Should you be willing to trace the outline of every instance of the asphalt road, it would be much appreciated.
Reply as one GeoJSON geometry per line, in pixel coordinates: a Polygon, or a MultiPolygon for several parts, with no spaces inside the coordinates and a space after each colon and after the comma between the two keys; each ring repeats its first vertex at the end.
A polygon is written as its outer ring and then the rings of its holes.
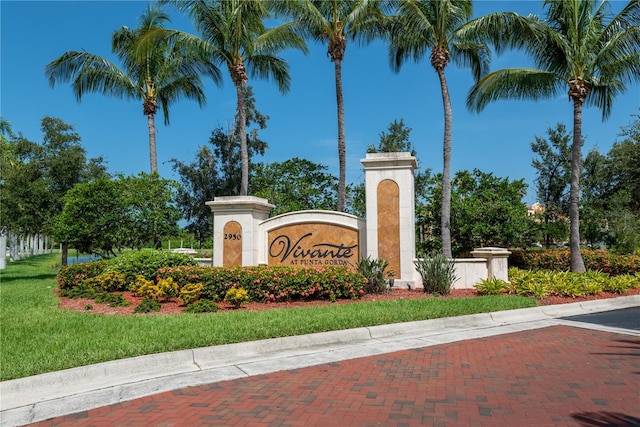
{"type": "Polygon", "coordinates": [[[562,318],[564,320],[572,321],[595,324],[610,327],[629,329],[640,331],[640,307],[632,307],[629,308],[604,312],[566,317],[562,318]]]}

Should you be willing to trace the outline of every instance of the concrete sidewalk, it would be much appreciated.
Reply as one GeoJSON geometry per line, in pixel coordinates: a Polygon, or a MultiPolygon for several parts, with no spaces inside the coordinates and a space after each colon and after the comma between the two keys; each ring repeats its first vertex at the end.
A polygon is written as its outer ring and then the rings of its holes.
{"type": "MultiPolygon", "coordinates": [[[[400,351],[427,347],[464,340],[487,337],[565,324],[559,317],[572,316],[640,306],[640,295],[611,299],[507,311],[354,329],[173,352],[114,361],[56,372],[0,383],[0,426],[22,425],[182,388],[248,377],[400,351]]],[[[603,331],[640,335],[637,331],[600,327],[603,331]]],[[[571,326],[580,326],[573,321],[571,326]]],[[[590,329],[598,328],[589,324],[590,329]]]]}

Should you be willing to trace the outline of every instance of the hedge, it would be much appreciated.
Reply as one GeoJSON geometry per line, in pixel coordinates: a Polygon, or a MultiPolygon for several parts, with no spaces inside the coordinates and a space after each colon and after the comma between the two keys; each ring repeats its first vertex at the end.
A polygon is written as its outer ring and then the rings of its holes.
{"type": "MultiPolygon", "coordinates": [[[[524,250],[520,249],[512,250],[509,260],[510,266],[525,270],[537,271],[544,270],[558,272],[570,270],[570,249],[558,248],[560,249],[538,249],[524,250]]],[[[587,270],[599,271],[613,276],[629,274],[635,274],[640,272],[640,256],[636,255],[622,255],[604,250],[582,250],[581,253],[587,270]]]]}

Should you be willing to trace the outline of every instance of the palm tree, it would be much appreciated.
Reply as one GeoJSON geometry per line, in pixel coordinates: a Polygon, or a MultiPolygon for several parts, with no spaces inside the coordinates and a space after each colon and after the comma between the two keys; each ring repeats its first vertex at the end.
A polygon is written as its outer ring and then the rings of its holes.
{"type": "Polygon", "coordinates": [[[166,22],[170,22],[169,16],[157,7],[149,6],[140,19],[140,23],[137,29],[131,30],[125,26],[114,32],[112,39],[112,50],[122,62],[122,69],[103,57],[83,51],[68,51],[47,65],[45,72],[52,87],[59,81],[72,81],[74,94],[79,102],[85,93],[96,92],[115,97],[141,100],[143,104],[143,114],[147,116],[149,134],[150,168],[152,173],[157,172],[155,116],[160,105],[163,111],[165,125],[169,125],[169,106],[182,97],[196,100],[201,107],[206,101],[200,74],[208,74],[217,84],[220,80],[220,72],[213,64],[189,50],[187,46],[160,39],[151,49],[141,45],[140,41],[146,34],[162,28],[166,22]]]}
{"type": "Polygon", "coordinates": [[[292,31],[291,25],[285,24],[272,28],[266,28],[263,21],[271,17],[266,2],[257,0],[165,0],[162,3],[172,3],[179,10],[189,15],[200,37],[174,31],[175,36],[199,46],[199,50],[217,63],[226,65],[236,90],[237,99],[236,122],[235,129],[240,140],[241,152],[241,176],[240,195],[248,195],[249,157],[247,143],[245,93],[249,77],[271,78],[275,80],[281,93],[286,93],[291,85],[287,62],[276,55],[287,48],[297,48],[306,53],[307,49],[303,39],[292,31]]]}
{"type": "Polygon", "coordinates": [[[384,17],[381,11],[382,6],[387,3],[376,0],[274,0],[273,7],[277,15],[284,16],[292,18],[298,27],[306,36],[322,43],[327,43],[327,55],[334,64],[335,84],[337,107],[339,174],[338,197],[338,211],[345,211],[346,183],[346,148],[344,124],[344,107],[342,81],[342,62],[344,58],[348,39],[357,40],[364,42],[383,37],[386,33],[384,17]]]}
{"type": "Polygon", "coordinates": [[[398,13],[393,20],[389,50],[389,58],[392,69],[397,72],[406,60],[411,59],[417,62],[423,58],[426,53],[430,51],[430,61],[439,78],[444,112],[443,164],[442,183],[441,231],[443,256],[452,258],[450,225],[451,207],[451,174],[450,170],[451,148],[452,111],[448,86],[444,70],[451,60],[461,65],[470,66],[475,80],[488,71],[490,52],[484,44],[465,40],[459,32],[460,27],[468,22],[472,14],[472,0],[399,0],[398,13]]]}
{"type": "Polygon", "coordinates": [[[506,48],[521,48],[530,55],[538,68],[514,68],[498,70],[488,74],[475,84],[468,95],[467,106],[479,113],[489,102],[499,99],[528,99],[535,100],[555,98],[568,88],[568,96],[573,105],[573,131],[569,210],[570,216],[570,227],[571,271],[584,272],[585,268],[580,249],[579,214],[579,179],[581,171],[582,119],[583,105],[601,108],[603,121],[610,115],[615,96],[625,90],[625,84],[640,80],[640,0],[632,0],[616,15],[611,14],[608,1],[584,0],[545,0],[546,21],[533,16],[524,17],[514,13],[493,13],[471,22],[467,28],[469,33],[490,41],[498,53],[506,48]]]}

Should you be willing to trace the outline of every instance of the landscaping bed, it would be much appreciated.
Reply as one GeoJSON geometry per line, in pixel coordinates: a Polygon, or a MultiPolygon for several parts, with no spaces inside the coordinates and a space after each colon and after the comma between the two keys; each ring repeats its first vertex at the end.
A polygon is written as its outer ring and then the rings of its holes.
{"type": "MultiPolygon", "coordinates": [[[[431,294],[427,294],[419,290],[394,289],[389,292],[381,294],[367,294],[359,299],[342,299],[332,302],[325,300],[315,300],[267,303],[257,302],[244,303],[241,308],[236,309],[230,304],[223,302],[216,303],[220,308],[219,312],[235,310],[252,311],[259,311],[279,308],[306,307],[328,305],[351,304],[370,301],[381,301],[407,299],[446,298],[470,298],[480,296],[475,289],[453,289],[449,295],[442,295],[435,297],[431,294]]],[[[124,292],[123,297],[132,304],[126,307],[111,307],[106,303],[100,304],[86,298],[60,298],[60,308],[69,310],[108,315],[119,315],[123,316],[134,315],[133,310],[143,299],[130,292],[124,292]]],[[[551,305],[619,297],[621,296],[640,295],[640,288],[635,288],[621,294],[606,292],[593,295],[570,297],[555,296],[551,295],[536,299],[539,305],[551,305]]],[[[167,302],[162,303],[160,311],[135,315],[173,315],[182,313],[185,306],[180,304],[175,298],[167,302]]]]}

